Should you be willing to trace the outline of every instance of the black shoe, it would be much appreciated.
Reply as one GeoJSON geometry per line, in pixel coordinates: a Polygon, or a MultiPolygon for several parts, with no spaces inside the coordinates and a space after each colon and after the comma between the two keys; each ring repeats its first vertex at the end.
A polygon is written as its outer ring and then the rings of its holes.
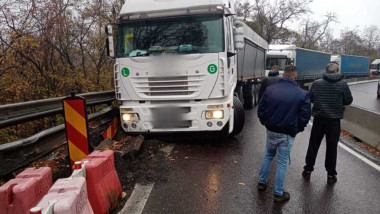
{"type": "Polygon", "coordinates": [[[309,180],[311,175],[311,172],[306,170],[305,169],[302,173],[303,178],[307,180],[309,180]]]}
{"type": "Polygon", "coordinates": [[[267,188],[267,184],[265,183],[258,183],[258,190],[261,191],[265,191],[267,188]]]}
{"type": "Polygon", "coordinates": [[[334,175],[328,175],[327,182],[327,183],[332,184],[337,182],[337,177],[334,175]]]}
{"type": "Polygon", "coordinates": [[[285,202],[290,200],[290,194],[288,192],[284,192],[282,196],[276,195],[274,197],[274,201],[277,202],[285,202]]]}

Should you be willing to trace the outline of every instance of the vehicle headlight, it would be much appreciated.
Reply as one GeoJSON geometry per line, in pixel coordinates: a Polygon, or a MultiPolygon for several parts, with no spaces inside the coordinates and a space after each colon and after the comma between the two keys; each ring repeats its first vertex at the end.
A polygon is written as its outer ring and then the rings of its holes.
{"type": "Polygon", "coordinates": [[[214,110],[212,111],[206,111],[206,119],[223,119],[224,117],[224,111],[222,110],[214,110]]]}
{"type": "Polygon", "coordinates": [[[137,114],[131,113],[123,113],[122,116],[122,120],[125,122],[134,122],[138,120],[138,118],[137,114]]]}

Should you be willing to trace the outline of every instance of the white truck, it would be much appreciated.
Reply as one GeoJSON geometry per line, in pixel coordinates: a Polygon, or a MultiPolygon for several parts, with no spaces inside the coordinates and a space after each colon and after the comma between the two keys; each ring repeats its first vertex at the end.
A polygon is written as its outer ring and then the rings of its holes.
{"type": "Polygon", "coordinates": [[[370,74],[373,75],[380,75],[380,59],[376,59],[371,63],[370,68],[370,74]]]}
{"type": "Polygon", "coordinates": [[[243,21],[235,16],[234,2],[230,0],[128,0],[122,8],[117,24],[117,30],[112,31],[111,27],[107,26],[109,56],[117,58],[114,68],[116,97],[121,102],[120,111],[122,126],[125,132],[132,133],[154,133],[193,132],[204,131],[217,133],[226,136],[230,134],[236,135],[243,129],[245,120],[243,102],[247,108],[252,108],[255,102],[255,86],[265,74],[265,65],[267,42],[245,25],[243,21]],[[115,45],[112,38],[116,38],[115,45]]]}

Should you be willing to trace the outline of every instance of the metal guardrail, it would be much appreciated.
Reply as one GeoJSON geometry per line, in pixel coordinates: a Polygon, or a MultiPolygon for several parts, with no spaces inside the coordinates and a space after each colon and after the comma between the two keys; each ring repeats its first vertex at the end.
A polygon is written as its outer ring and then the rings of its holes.
{"type": "MultiPolygon", "coordinates": [[[[48,154],[60,146],[66,143],[65,125],[64,124],[43,131],[35,135],[25,139],[10,143],[0,145],[0,176],[4,176],[18,169],[26,166],[36,160],[48,154]]],[[[103,126],[109,124],[117,114],[117,112],[114,107],[109,107],[104,110],[88,116],[90,127],[90,136],[94,137],[98,136],[99,139],[90,138],[90,143],[93,145],[99,143],[101,133],[104,130],[98,130],[103,126]],[[98,140],[99,142],[93,142],[98,140]]]]}
{"type": "MultiPolygon", "coordinates": [[[[19,103],[4,105],[0,105],[0,129],[26,122],[50,116],[58,115],[63,113],[62,101],[65,97],[60,97],[58,98],[48,99],[19,103]]],[[[106,103],[110,103],[115,99],[115,95],[114,91],[106,91],[104,92],[99,92],[80,94],[77,96],[83,96],[86,100],[87,106],[92,106],[106,103]]]]}
{"type": "Polygon", "coordinates": [[[345,111],[345,115],[342,121],[342,128],[361,140],[365,143],[379,150],[380,150],[380,114],[366,109],[355,106],[347,106],[345,111]]]}

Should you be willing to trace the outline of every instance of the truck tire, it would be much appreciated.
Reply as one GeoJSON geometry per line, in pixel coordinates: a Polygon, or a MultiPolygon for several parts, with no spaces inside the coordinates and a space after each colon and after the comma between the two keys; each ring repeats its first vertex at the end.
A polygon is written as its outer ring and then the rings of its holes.
{"type": "Polygon", "coordinates": [[[231,134],[231,136],[235,136],[239,134],[243,129],[245,124],[245,115],[244,108],[238,97],[235,97],[234,95],[234,101],[233,99],[234,105],[234,119],[233,130],[231,134]]]}
{"type": "Polygon", "coordinates": [[[252,84],[246,84],[245,86],[244,84],[243,91],[244,107],[246,109],[253,109],[254,105],[255,105],[254,94],[254,90],[252,86],[252,84]]]}
{"type": "Polygon", "coordinates": [[[254,98],[254,106],[257,106],[259,103],[258,99],[258,95],[260,87],[259,85],[254,85],[254,92],[253,90],[254,98]]]}
{"type": "Polygon", "coordinates": [[[238,97],[238,98],[241,102],[242,104],[244,99],[243,86],[239,85],[237,86],[236,87],[235,92],[235,96],[238,97]]]}

